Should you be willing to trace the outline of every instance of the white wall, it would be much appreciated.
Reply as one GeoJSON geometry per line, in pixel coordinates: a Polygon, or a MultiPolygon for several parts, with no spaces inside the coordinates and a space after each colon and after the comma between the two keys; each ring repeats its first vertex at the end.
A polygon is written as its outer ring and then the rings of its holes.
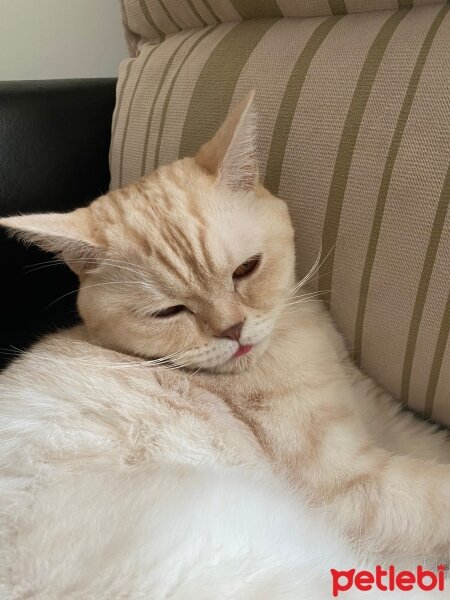
{"type": "Polygon", "coordinates": [[[0,0],[0,80],[106,77],[116,76],[119,62],[128,55],[121,27],[119,0],[0,0]]]}

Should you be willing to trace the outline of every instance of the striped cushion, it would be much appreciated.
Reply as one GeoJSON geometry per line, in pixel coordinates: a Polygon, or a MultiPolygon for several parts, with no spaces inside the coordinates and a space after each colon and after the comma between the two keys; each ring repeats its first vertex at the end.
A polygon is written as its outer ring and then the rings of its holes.
{"type": "Polygon", "coordinates": [[[224,120],[231,105],[254,87],[260,118],[258,146],[263,180],[270,190],[288,201],[296,230],[300,275],[309,269],[322,242],[326,259],[316,283],[323,292],[338,326],[346,336],[363,368],[404,402],[440,422],[450,425],[450,216],[447,211],[450,193],[450,4],[432,3],[408,9],[339,14],[369,6],[398,6],[391,0],[303,0],[266,0],[259,3],[241,0],[124,0],[124,16],[138,54],[121,65],[111,151],[112,189],[179,157],[193,154],[224,120]],[[273,17],[281,13],[292,14],[340,13],[306,19],[273,17]],[[248,19],[257,4],[262,18],[248,19]],[[178,31],[160,42],[155,37],[174,31],[178,31]]]}
{"type": "Polygon", "coordinates": [[[168,35],[185,30],[223,23],[257,18],[306,17],[338,15],[378,10],[400,9],[427,4],[444,4],[446,0],[121,0],[126,34],[134,55],[142,42],[158,42],[168,35]]]}

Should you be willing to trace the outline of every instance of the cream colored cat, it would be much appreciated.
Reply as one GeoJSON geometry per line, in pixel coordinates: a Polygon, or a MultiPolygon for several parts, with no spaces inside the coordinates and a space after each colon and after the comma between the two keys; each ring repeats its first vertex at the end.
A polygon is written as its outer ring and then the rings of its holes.
{"type": "MultiPolygon", "coordinates": [[[[213,139],[195,156],[161,168],[134,184],[101,197],[88,207],[69,213],[10,217],[0,222],[28,241],[59,254],[80,277],[78,304],[83,326],[48,336],[12,363],[0,377],[0,597],[7,599],[279,599],[323,599],[332,597],[330,568],[343,569],[365,564],[431,564],[450,559],[450,444],[446,434],[406,413],[349,362],[341,339],[320,303],[295,287],[293,232],[286,205],[258,184],[254,147],[255,121],[251,96],[237,107],[213,139]]],[[[365,598],[385,598],[377,590],[360,594],[365,598]]],[[[420,594],[398,592],[401,598],[417,598],[420,594]]],[[[360,598],[354,589],[340,597],[360,598]]],[[[450,598],[450,591],[436,593],[436,598],[450,598]]]]}

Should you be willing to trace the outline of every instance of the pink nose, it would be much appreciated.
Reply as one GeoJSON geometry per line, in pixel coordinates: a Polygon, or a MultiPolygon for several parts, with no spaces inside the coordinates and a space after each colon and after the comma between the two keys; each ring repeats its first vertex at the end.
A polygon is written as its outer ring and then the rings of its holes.
{"type": "Polygon", "coordinates": [[[224,338],[228,338],[236,341],[239,342],[242,329],[244,322],[245,321],[241,321],[241,322],[235,324],[226,329],[220,333],[217,337],[224,338]]]}

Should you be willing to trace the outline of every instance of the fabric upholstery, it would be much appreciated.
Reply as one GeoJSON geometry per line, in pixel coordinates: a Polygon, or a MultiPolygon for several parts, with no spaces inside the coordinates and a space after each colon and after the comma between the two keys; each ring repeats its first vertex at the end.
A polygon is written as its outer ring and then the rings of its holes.
{"type": "Polygon", "coordinates": [[[299,274],[307,272],[322,246],[324,260],[316,283],[361,367],[405,403],[437,421],[450,425],[450,217],[448,210],[450,192],[450,5],[443,2],[412,2],[385,0],[306,1],[268,0],[259,3],[240,0],[122,0],[127,37],[136,56],[121,64],[111,150],[111,188],[117,188],[181,156],[192,155],[214,132],[236,102],[254,87],[259,115],[258,151],[262,178],[269,190],[288,201],[296,231],[299,274]]]}
{"type": "Polygon", "coordinates": [[[159,43],[168,35],[189,29],[199,28],[220,23],[262,18],[298,17],[302,18],[345,14],[380,10],[401,9],[428,4],[444,4],[446,0],[160,0],[122,0],[122,9],[127,40],[135,53],[140,44],[150,41],[159,43]]]}

